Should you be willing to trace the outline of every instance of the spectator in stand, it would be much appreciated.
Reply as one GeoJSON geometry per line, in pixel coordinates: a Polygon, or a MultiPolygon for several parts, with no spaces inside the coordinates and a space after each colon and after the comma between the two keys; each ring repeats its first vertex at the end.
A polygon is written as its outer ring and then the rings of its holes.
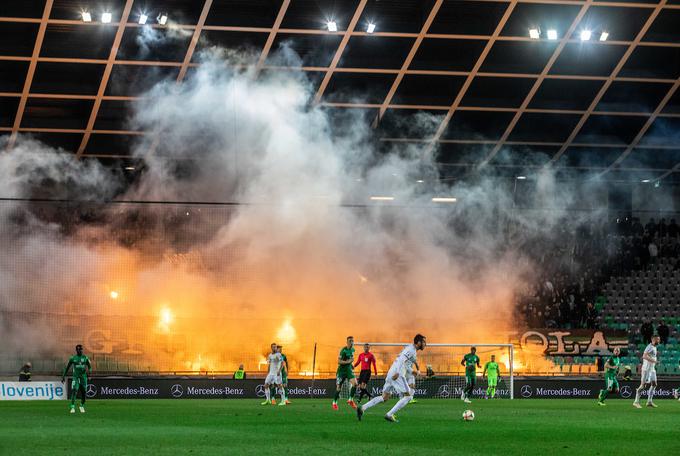
{"type": "Polygon", "coordinates": [[[669,328],[662,319],[657,327],[657,332],[660,338],[661,342],[661,344],[665,345],[668,341],[669,336],[670,332],[669,328]]]}
{"type": "Polygon", "coordinates": [[[597,313],[592,302],[588,302],[586,306],[585,313],[585,327],[589,329],[597,329],[597,325],[596,321],[597,313]]]}
{"type": "Polygon", "coordinates": [[[661,237],[666,237],[668,233],[668,226],[666,223],[666,219],[662,218],[659,223],[658,226],[658,236],[661,237]]]}
{"type": "Polygon", "coordinates": [[[650,241],[649,245],[648,246],[650,261],[650,263],[655,264],[658,256],[658,248],[654,241],[650,241]]]}
{"type": "Polygon", "coordinates": [[[646,321],[641,325],[640,330],[640,335],[641,333],[643,339],[643,343],[647,344],[651,343],[651,338],[654,332],[654,330],[653,326],[650,322],[646,321]]]}
{"type": "Polygon", "coordinates": [[[642,236],[644,232],[644,228],[640,222],[639,218],[633,218],[632,230],[632,234],[635,236],[642,236]]]}
{"type": "Polygon", "coordinates": [[[649,234],[651,237],[655,237],[655,236],[657,232],[657,226],[655,222],[654,218],[650,218],[649,222],[645,225],[645,229],[649,234]]]}
{"type": "Polygon", "coordinates": [[[32,375],[31,371],[32,365],[30,362],[26,362],[22,367],[20,372],[19,373],[19,382],[26,382],[31,381],[31,377],[32,375]]]}
{"type": "Polygon", "coordinates": [[[680,233],[680,226],[678,226],[675,219],[671,219],[670,222],[668,226],[668,235],[672,238],[677,238],[679,233],[680,233]]]}

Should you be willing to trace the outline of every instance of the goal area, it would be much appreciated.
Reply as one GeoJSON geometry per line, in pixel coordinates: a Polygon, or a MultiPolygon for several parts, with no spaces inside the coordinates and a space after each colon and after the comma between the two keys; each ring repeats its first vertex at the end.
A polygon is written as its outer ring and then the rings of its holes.
{"type": "MultiPolygon", "coordinates": [[[[472,347],[476,347],[476,353],[480,360],[481,368],[476,369],[475,385],[469,399],[480,399],[486,396],[489,378],[482,376],[485,364],[491,360],[493,354],[500,370],[494,398],[513,399],[513,361],[514,353],[512,344],[427,344],[426,350],[419,351],[417,360],[420,373],[415,382],[415,398],[422,397],[449,399],[460,399],[466,385],[465,368],[461,363],[465,354],[469,353],[472,347]]],[[[367,342],[376,360],[378,375],[372,375],[367,388],[371,395],[381,394],[386,373],[397,356],[408,343],[367,342]]],[[[355,359],[363,352],[364,342],[357,342],[355,346],[356,350],[355,359]]],[[[341,392],[341,396],[347,397],[349,393],[349,386],[346,381],[341,392]]]]}

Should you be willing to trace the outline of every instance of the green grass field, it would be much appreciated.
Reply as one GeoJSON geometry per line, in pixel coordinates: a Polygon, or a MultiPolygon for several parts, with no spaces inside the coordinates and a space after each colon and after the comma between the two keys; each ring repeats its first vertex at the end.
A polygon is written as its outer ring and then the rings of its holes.
{"type": "Polygon", "coordinates": [[[297,400],[288,407],[262,406],[255,400],[91,400],[85,414],[68,415],[66,402],[0,402],[0,455],[35,455],[50,454],[83,455],[270,454],[372,454],[408,454],[523,455],[611,455],[680,454],[679,424],[680,408],[678,401],[660,400],[658,409],[634,409],[629,400],[610,400],[607,407],[600,407],[590,400],[523,400],[475,401],[467,407],[476,413],[474,422],[464,422],[461,417],[466,405],[457,400],[424,400],[408,406],[398,414],[401,423],[388,423],[382,418],[389,405],[377,406],[366,413],[362,422],[358,422],[354,411],[343,403],[339,411],[331,411],[329,400],[297,400]]]}

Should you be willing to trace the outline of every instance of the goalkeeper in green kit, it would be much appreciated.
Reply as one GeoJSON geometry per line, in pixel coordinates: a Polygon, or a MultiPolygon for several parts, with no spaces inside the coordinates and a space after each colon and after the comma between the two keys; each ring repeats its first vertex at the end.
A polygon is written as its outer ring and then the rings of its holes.
{"type": "Polygon", "coordinates": [[[471,403],[470,398],[472,396],[475,385],[476,375],[476,367],[481,368],[480,359],[476,354],[476,347],[471,347],[471,351],[462,358],[461,365],[465,367],[465,372],[466,384],[465,388],[461,394],[461,400],[467,403],[471,403]]]}
{"type": "Polygon", "coordinates": [[[605,406],[604,400],[605,400],[610,392],[614,392],[615,393],[619,391],[619,386],[617,376],[619,370],[620,360],[619,356],[620,354],[620,350],[617,346],[613,351],[613,355],[609,358],[607,360],[604,367],[605,371],[604,377],[606,384],[604,389],[600,390],[600,393],[598,397],[598,405],[605,406]]]}
{"type": "Polygon", "coordinates": [[[90,373],[92,368],[89,358],[83,354],[83,346],[79,344],[76,347],[76,355],[70,357],[68,363],[63,372],[62,379],[63,384],[70,367],[73,366],[73,376],[71,386],[72,390],[71,392],[70,413],[75,413],[75,403],[78,391],[81,393],[81,404],[79,408],[81,413],[85,413],[84,405],[86,400],[87,380],[88,373],[90,373]]]}
{"type": "Polygon", "coordinates": [[[487,376],[487,388],[485,396],[485,399],[495,398],[499,374],[499,366],[495,359],[495,355],[491,355],[491,360],[485,364],[483,372],[482,377],[487,376]]]}

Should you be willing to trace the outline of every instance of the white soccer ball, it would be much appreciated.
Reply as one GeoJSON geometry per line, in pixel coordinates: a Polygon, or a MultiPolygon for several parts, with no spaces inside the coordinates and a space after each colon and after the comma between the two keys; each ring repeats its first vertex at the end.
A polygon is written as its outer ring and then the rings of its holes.
{"type": "Polygon", "coordinates": [[[474,420],[475,416],[473,411],[469,410],[467,410],[463,412],[462,416],[465,421],[470,421],[474,420]]]}

